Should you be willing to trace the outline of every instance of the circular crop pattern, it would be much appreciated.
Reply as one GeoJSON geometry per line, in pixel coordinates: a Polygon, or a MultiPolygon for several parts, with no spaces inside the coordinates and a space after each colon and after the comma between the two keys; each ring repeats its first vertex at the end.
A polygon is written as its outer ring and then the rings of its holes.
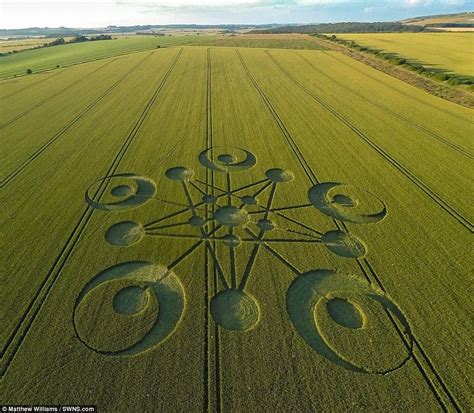
{"type": "Polygon", "coordinates": [[[145,234],[145,230],[141,224],[133,221],[123,221],[125,222],[120,222],[113,225],[108,229],[105,235],[106,241],[113,245],[120,246],[129,246],[134,244],[138,242],[142,239],[145,234]]]}
{"type": "Polygon", "coordinates": [[[322,183],[314,186],[309,190],[308,195],[310,202],[319,210],[325,214],[336,219],[353,223],[374,223],[383,219],[387,212],[386,206],[377,196],[363,189],[353,186],[335,183],[322,183]]]}
{"type": "Polygon", "coordinates": [[[294,178],[294,176],[292,172],[278,168],[274,168],[267,171],[265,174],[268,179],[274,183],[284,183],[292,181],[294,178]]]}
{"type": "Polygon", "coordinates": [[[329,270],[315,270],[299,276],[290,286],[287,293],[287,309],[291,320],[296,330],[313,349],[330,361],[344,368],[361,373],[385,374],[401,367],[412,355],[413,341],[409,324],[402,312],[392,300],[382,292],[374,289],[365,281],[352,275],[329,270]],[[404,340],[409,343],[408,348],[400,337],[390,319],[389,314],[403,326],[404,340]],[[391,350],[383,353],[386,348],[391,350]]]}
{"type": "Polygon", "coordinates": [[[355,236],[338,230],[333,230],[335,231],[330,231],[324,234],[321,239],[322,243],[333,253],[340,256],[348,258],[358,258],[363,257],[366,253],[366,248],[361,240],[355,236]]]}
{"type": "Polygon", "coordinates": [[[122,210],[128,210],[142,205],[150,200],[154,195],[156,191],[156,184],[149,178],[132,174],[119,174],[103,178],[96,182],[88,188],[85,195],[86,201],[93,208],[107,211],[122,210]],[[99,199],[97,198],[103,190],[105,184],[109,191],[105,191],[99,199]]]}
{"type": "Polygon", "coordinates": [[[243,209],[233,206],[225,206],[220,208],[215,212],[214,217],[221,225],[232,228],[244,225],[248,223],[250,219],[248,213],[243,209]]]}
{"type": "Polygon", "coordinates": [[[275,224],[272,220],[263,218],[259,220],[258,219],[257,226],[263,231],[270,231],[274,229],[275,229],[276,225],[275,224]]]}
{"type": "Polygon", "coordinates": [[[207,194],[202,197],[202,201],[206,204],[212,204],[216,203],[217,199],[217,197],[212,195],[207,194]]]}
{"type": "Polygon", "coordinates": [[[233,234],[227,234],[222,238],[223,240],[224,245],[228,246],[229,247],[234,248],[238,247],[241,243],[241,238],[233,234]]]}
{"type": "Polygon", "coordinates": [[[196,215],[197,216],[192,216],[188,221],[189,224],[194,227],[200,227],[204,226],[206,221],[205,220],[204,218],[196,215]]]}
{"type": "Polygon", "coordinates": [[[131,187],[133,186],[127,185],[120,185],[113,187],[111,191],[111,194],[116,197],[121,198],[127,197],[133,194],[134,188],[131,187]]]}
{"type": "Polygon", "coordinates": [[[176,275],[163,266],[141,261],[129,261],[110,267],[97,275],[85,286],[76,299],[73,317],[74,327],[79,340],[89,348],[97,352],[108,355],[125,356],[137,354],[156,346],[165,340],[175,329],[183,314],[185,302],[184,289],[176,275]]]}
{"type": "Polygon", "coordinates": [[[233,289],[230,289],[219,292],[211,301],[210,306],[211,314],[215,322],[222,327],[228,330],[237,331],[246,331],[255,327],[259,319],[259,308],[256,302],[252,297],[240,290],[233,289]]]}
{"type": "Polygon", "coordinates": [[[199,160],[205,167],[218,172],[225,172],[229,173],[247,170],[253,167],[257,163],[255,156],[249,151],[236,147],[231,147],[217,146],[208,149],[200,153],[199,160]]]}
{"type": "Polygon", "coordinates": [[[255,197],[248,195],[244,195],[246,196],[241,197],[241,202],[245,205],[256,205],[257,203],[257,199],[256,201],[255,197]]]}
{"type": "Polygon", "coordinates": [[[166,177],[172,180],[175,180],[185,182],[192,180],[194,176],[194,171],[190,169],[183,167],[180,166],[168,169],[165,173],[166,177]]]}

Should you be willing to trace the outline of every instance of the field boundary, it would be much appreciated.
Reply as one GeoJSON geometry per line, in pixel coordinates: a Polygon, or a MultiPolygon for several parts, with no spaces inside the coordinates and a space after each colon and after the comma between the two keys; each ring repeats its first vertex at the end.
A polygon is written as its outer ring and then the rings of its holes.
{"type": "MultiPolygon", "coordinates": [[[[316,71],[341,87],[341,88],[358,97],[362,100],[382,110],[387,113],[428,134],[434,138],[447,145],[461,154],[469,158],[474,159],[474,155],[458,145],[451,142],[447,139],[417,123],[397,113],[386,106],[376,102],[373,100],[363,96],[354,90],[344,85],[340,82],[317,67],[305,57],[299,53],[295,52],[301,58],[311,67],[316,71]]],[[[266,50],[265,52],[270,55],[270,51],[266,50]]]]}
{"type": "Polygon", "coordinates": [[[4,187],[18,175],[32,162],[37,158],[52,144],[57,140],[93,108],[116,87],[132,73],[146,60],[154,53],[152,52],[146,56],[114,83],[104,92],[92,102],[84,108],[81,112],[68,122],[46,142],[35,151],[23,162],[14,169],[0,181],[0,189],[4,187]]]}
{"type": "MultiPolygon", "coordinates": [[[[299,150],[293,138],[271,103],[266,95],[251,74],[240,53],[236,50],[245,71],[251,82],[261,97],[274,119],[282,133],[292,149],[297,158],[302,157],[300,163],[308,164],[303,155],[299,150]],[[290,142],[292,142],[297,147],[295,149],[290,142]]],[[[438,392],[425,370],[426,367],[422,366],[414,352],[410,352],[419,370],[436,399],[444,411],[448,411],[447,407],[438,392]]],[[[434,367],[431,363],[427,363],[432,372],[441,384],[441,387],[445,390],[447,397],[451,402],[456,411],[460,411],[458,404],[434,367]]],[[[388,317],[398,334],[409,351],[411,350],[403,337],[403,331],[388,311],[386,310],[388,317]]],[[[386,292],[380,278],[375,272],[368,259],[364,258],[363,261],[369,267],[372,274],[378,285],[386,292]]],[[[308,177],[313,184],[321,183],[320,182],[313,170],[309,168],[310,173],[305,170],[308,177]]],[[[364,266],[360,263],[360,259],[356,259],[362,272],[369,283],[374,284],[364,266]]],[[[421,350],[421,346],[416,337],[413,336],[413,341],[421,350]]],[[[340,229],[339,223],[334,219],[333,220],[336,226],[340,229]]],[[[344,223],[341,225],[345,227],[344,223]]]]}
{"type": "Polygon", "coordinates": [[[270,58],[279,69],[299,88],[328,111],[349,128],[381,156],[412,182],[444,210],[472,233],[474,232],[474,225],[453,207],[408,169],[377,144],[370,139],[366,134],[361,131],[341,114],[321,98],[309,90],[304,86],[279,64],[273,57],[269,55],[270,58]]]}
{"type": "MultiPolygon", "coordinates": [[[[0,377],[3,377],[6,373],[37,316],[64,267],[72,253],[94,212],[93,208],[87,205],[77,223],[73,229],[61,251],[47,274],[30,304],[21,319],[7,343],[6,348],[2,348],[2,364],[0,368],[0,377]],[[13,342],[15,347],[10,352],[9,349],[13,342]]],[[[149,112],[163,88],[184,50],[180,48],[139,117],[132,127],[124,142],[115,156],[106,174],[108,176],[114,174],[128,149],[144,122],[149,112]]],[[[105,179],[94,194],[93,199],[100,199],[104,193],[109,181],[105,179]]]]}
{"type": "MultiPolygon", "coordinates": [[[[400,94],[421,104],[421,105],[429,107],[438,111],[456,118],[469,124],[474,125],[474,121],[471,120],[455,113],[445,109],[441,109],[435,105],[433,105],[414,96],[404,92],[392,86],[388,83],[386,83],[367,73],[366,73],[358,68],[351,65],[338,57],[333,53],[329,53],[323,50],[322,52],[350,68],[373,80],[382,85],[400,94]]],[[[421,89],[433,96],[440,97],[435,95],[434,95],[429,92],[421,89]]],[[[388,74],[386,73],[382,71],[382,73],[388,74]]],[[[403,80],[396,78],[400,80],[403,82],[403,80]]]]}
{"type": "Polygon", "coordinates": [[[315,41],[324,42],[328,49],[341,53],[372,68],[401,81],[409,85],[426,92],[433,96],[456,104],[466,108],[472,108],[474,104],[473,93],[460,87],[452,86],[443,82],[426,77],[402,67],[395,65],[368,53],[358,52],[350,48],[331,41],[313,37],[315,41]]]}

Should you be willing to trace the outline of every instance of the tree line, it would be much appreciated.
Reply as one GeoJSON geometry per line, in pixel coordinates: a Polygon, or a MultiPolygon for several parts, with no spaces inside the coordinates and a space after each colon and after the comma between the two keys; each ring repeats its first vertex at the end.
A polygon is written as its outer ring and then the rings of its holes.
{"type": "Polygon", "coordinates": [[[413,25],[406,25],[399,22],[343,22],[339,23],[327,23],[321,24],[299,25],[277,27],[265,30],[255,30],[249,33],[259,34],[257,33],[272,33],[276,34],[283,33],[301,33],[305,34],[318,33],[366,33],[389,32],[420,32],[428,30],[425,27],[413,25]]]}

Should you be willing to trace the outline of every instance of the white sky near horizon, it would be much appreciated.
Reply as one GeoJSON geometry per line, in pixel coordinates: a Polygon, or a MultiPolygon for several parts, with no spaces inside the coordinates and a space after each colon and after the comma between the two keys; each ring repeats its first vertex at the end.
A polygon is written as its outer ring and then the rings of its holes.
{"type": "Polygon", "coordinates": [[[460,12],[474,10],[474,0],[176,0],[172,1],[162,0],[101,0],[97,1],[79,0],[0,0],[0,28],[51,27],[102,27],[110,25],[161,24],[228,24],[301,23],[343,21],[361,21],[394,20],[423,15],[460,12]]]}

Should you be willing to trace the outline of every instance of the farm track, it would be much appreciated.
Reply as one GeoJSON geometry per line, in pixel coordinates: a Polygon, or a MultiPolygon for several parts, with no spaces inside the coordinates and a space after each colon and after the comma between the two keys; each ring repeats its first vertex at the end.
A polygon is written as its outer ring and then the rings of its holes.
{"type": "MultiPolygon", "coordinates": [[[[205,280],[204,309],[204,325],[205,329],[204,334],[204,350],[203,389],[203,411],[210,411],[210,400],[209,396],[210,392],[210,372],[211,368],[210,363],[210,334],[209,311],[208,305],[210,294],[210,263],[212,262],[209,253],[208,248],[204,248],[204,256],[205,270],[204,268],[205,280]]],[[[205,144],[206,148],[210,146],[212,132],[211,101],[211,71],[210,50],[208,47],[207,52],[207,74],[206,79],[207,83],[206,94],[206,123],[205,144]]],[[[210,171],[206,168],[206,193],[209,193],[210,171]]],[[[209,222],[209,210],[206,208],[205,216],[206,222],[209,222]]]]}
{"type": "Polygon", "coordinates": [[[16,177],[24,171],[27,166],[36,159],[52,144],[56,141],[75,124],[98,104],[124,80],[132,73],[146,60],[153,54],[150,53],[127,72],[91,103],[84,108],[78,115],[68,122],[45,143],[28,157],[24,162],[19,165],[4,178],[0,182],[0,189],[4,187],[16,177]]]}
{"type": "MultiPolygon", "coordinates": [[[[313,185],[321,182],[307,162],[287,128],[268,98],[250,72],[240,52],[235,50],[245,71],[250,81],[261,97],[275,121],[282,134],[302,166],[307,176],[313,185]],[[302,165],[307,165],[307,169],[302,165]]],[[[409,352],[412,356],[417,367],[424,379],[443,411],[447,412],[448,408],[442,399],[435,385],[434,385],[427,372],[427,367],[423,366],[418,358],[417,354],[413,352],[412,346],[404,338],[402,329],[388,310],[386,310],[387,315],[392,324],[409,352]]],[[[413,343],[418,347],[428,367],[437,379],[439,384],[446,394],[445,398],[449,399],[455,411],[461,411],[458,404],[452,394],[431,362],[416,337],[412,336],[413,343]]],[[[367,266],[375,281],[385,293],[386,289],[367,258],[357,260],[362,272],[367,280],[370,284],[374,283],[371,278],[368,270],[361,264],[361,260],[367,266]]],[[[334,224],[341,230],[341,226],[347,233],[347,228],[344,223],[339,224],[337,220],[333,219],[334,224]]]]}
{"type": "Polygon", "coordinates": [[[422,105],[426,106],[456,118],[469,124],[474,126],[474,121],[473,121],[455,113],[449,111],[445,109],[443,110],[438,107],[420,99],[410,94],[404,92],[392,86],[388,83],[384,82],[353,66],[331,53],[327,53],[325,50],[321,52],[331,57],[352,70],[356,71],[367,77],[388,88],[404,96],[409,99],[416,101],[422,105]]]}
{"type": "Polygon", "coordinates": [[[88,78],[99,71],[115,61],[117,59],[112,59],[79,79],[75,81],[71,84],[65,87],[52,95],[47,97],[41,101],[10,119],[10,120],[0,125],[0,129],[3,129],[34,110],[40,107],[44,104],[48,102],[52,99],[60,95],[64,92],[75,86],[84,80],[88,78]]]}
{"type": "Polygon", "coordinates": [[[447,202],[427,185],[407,168],[394,158],[380,146],[371,140],[366,134],[361,131],[340,113],[318,96],[309,90],[296,79],[287,71],[271,56],[269,56],[275,64],[294,84],[338,119],[342,123],[352,130],[358,136],[387,161],[391,164],[401,173],[405,176],[428,196],[446,212],[472,233],[474,232],[474,225],[465,217],[447,202]]]}
{"type": "MultiPolygon", "coordinates": [[[[18,324],[1,353],[2,360],[2,364],[0,368],[0,377],[3,377],[6,373],[21,345],[49,294],[82,235],[95,210],[88,205],[83,212],[68,238],[60,253],[54,262],[29,305],[23,316],[19,320],[18,324]],[[9,351],[12,344],[14,344],[13,350],[9,351]],[[7,352],[9,353],[4,357],[7,352]]],[[[114,174],[132,142],[138,133],[155,101],[163,89],[171,73],[175,67],[182,53],[183,49],[181,48],[174,58],[167,71],[160,82],[114,158],[105,176],[107,177],[114,174]]],[[[108,184],[108,180],[104,179],[97,189],[93,197],[95,201],[99,200],[104,194],[108,184]]]]}
{"type": "MultiPolygon", "coordinates": [[[[412,343],[408,342],[404,336],[402,331],[403,327],[399,326],[394,316],[386,309],[386,314],[395,328],[400,338],[406,347],[409,350],[415,364],[422,375],[425,381],[444,412],[448,412],[449,410],[434,383],[434,380],[429,377],[427,371],[429,368],[436,379],[439,387],[441,387],[445,394],[445,398],[449,400],[456,412],[461,412],[460,407],[449,389],[429,358],[416,337],[412,334],[412,343]],[[415,352],[414,346],[417,347],[425,364],[428,368],[424,367],[415,352]]],[[[370,285],[374,283],[369,274],[371,274],[376,284],[384,293],[388,294],[388,292],[367,258],[358,258],[357,262],[366,279],[370,285]]],[[[341,224],[345,232],[349,232],[346,224],[342,222],[341,224]]],[[[407,359],[404,364],[409,360],[407,359]]]]}
{"type": "MultiPolygon", "coordinates": [[[[210,402],[209,395],[207,393],[208,411],[215,411],[219,413],[223,410],[221,361],[221,340],[219,327],[215,322],[214,327],[214,341],[213,345],[214,351],[214,372],[213,377],[216,399],[210,402]],[[208,403],[212,402],[214,405],[208,403]]],[[[212,96],[212,68],[211,49],[207,48],[207,68],[208,72],[207,83],[206,122],[206,148],[210,148],[214,146],[213,131],[212,96]]],[[[206,253],[212,264],[212,274],[213,296],[216,296],[218,292],[218,272],[213,258],[209,255],[209,249],[206,247],[206,253]]],[[[209,193],[209,182],[212,195],[215,196],[215,172],[206,168],[206,181],[207,193],[209,193]]],[[[210,340],[209,307],[209,300],[207,300],[205,306],[207,317],[207,322],[208,340],[210,340]]],[[[216,231],[216,223],[212,219],[212,232],[216,231]]],[[[213,251],[217,252],[217,245],[216,241],[212,241],[213,245],[213,251]]],[[[209,274],[206,274],[207,280],[207,288],[209,288],[209,274]]],[[[215,211],[215,204],[212,207],[212,215],[215,211]]],[[[209,299],[209,290],[206,290],[206,294],[209,299]]],[[[211,161],[215,159],[211,152],[211,161]]],[[[208,363],[209,363],[211,354],[208,354],[208,363]]],[[[208,378],[208,391],[210,382],[208,378]]]]}
{"type": "MultiPolygon", "coordinates": [[[[422,131],[448,146],[459,153],[471,159],[474,159],[474,155],[463,148],[451,142],[446,138],[413,121],[406,117],[397,113],[386,106],[365,97],[354,90],[346,86],[333,77],[324,72],[315,66],[306,58],[296,51],[296,54],[300,57],[311,67],[320,74],[324,76],[332,82],[338,85],[343,89],[364,101],[376,107],[402,121],[422,131]]],[[[267,49],[266,53],[273,58],[267,49]]]]}

